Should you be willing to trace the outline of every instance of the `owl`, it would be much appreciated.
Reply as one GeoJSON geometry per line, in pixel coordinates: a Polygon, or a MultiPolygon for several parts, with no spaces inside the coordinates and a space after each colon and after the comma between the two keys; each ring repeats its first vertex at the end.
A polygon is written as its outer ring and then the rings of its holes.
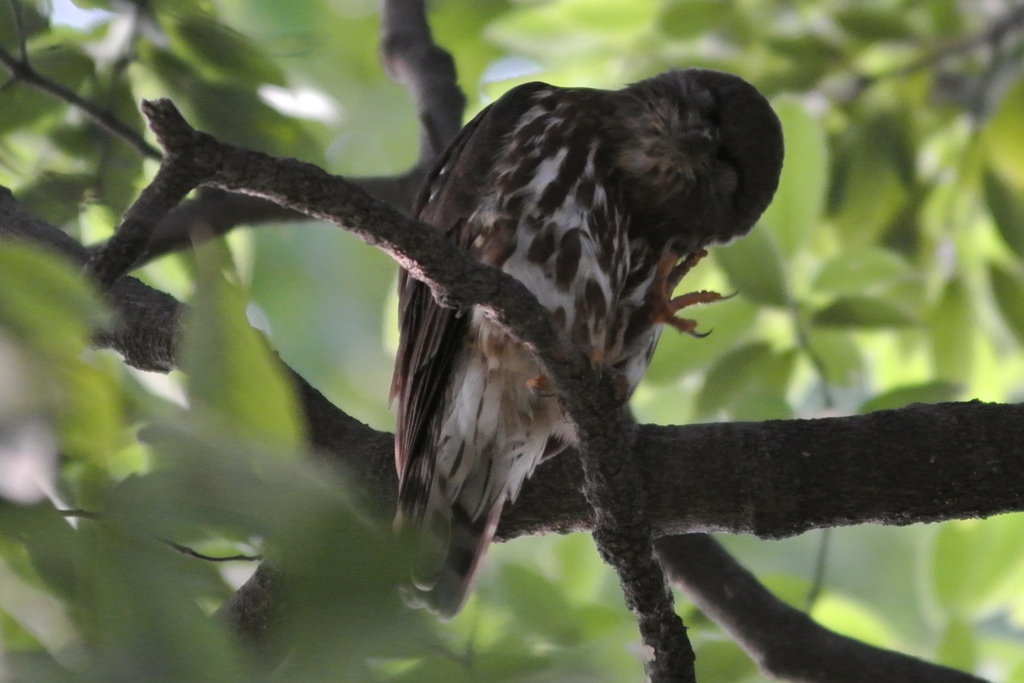
{"type": "MultiPolygon", "coordinates": [[[[711,291],[672,296],[676,285],[712,244],[727,242],[748,232],[768,205],[777,187],[783,156],[782,127],[767,101],[755,88],[737,76],[708,70],[672,70],[615,91],[557,87],[534,81],[512,89],[468,123],[432,167],[414,205],[414,216],[439,230],[478,260],[520,280],[549,312],[556,327],[588,356],[594,368],[609,375],[620,399],[626,401],[645,373],[664,324],[698,337],[695,323],[676,314],[684,307],[721,298],[711,291]]],[[[554,387],[530,351],[479,310],[459,311],[437,305],[428,287],[403,271],[399,277],[400,340],[391,394],[396,410],[395,458],[400,486],[395,526],[412,547],[410,600],[448,618],[461,610],[505,505],[515,500],[522,485],[540,463],[575,443],[577,437],[554,387]]]]}

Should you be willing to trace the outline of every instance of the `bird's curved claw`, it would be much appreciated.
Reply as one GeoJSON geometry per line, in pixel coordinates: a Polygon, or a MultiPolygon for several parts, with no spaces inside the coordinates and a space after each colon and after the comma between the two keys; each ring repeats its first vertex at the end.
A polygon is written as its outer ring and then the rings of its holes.
{"type": "Polygon", "coordinates": [[[680,332],[696,338],[704,338],[711,332],[701,333],[696,331],[697,322],[691,319],[676,317],[676,313],[684,308],[698,304],[705,304],[729,298],[713,291],[699,291],[685,294],[666,301],[657,302],[653,322],[670,325],[680,332]]]}

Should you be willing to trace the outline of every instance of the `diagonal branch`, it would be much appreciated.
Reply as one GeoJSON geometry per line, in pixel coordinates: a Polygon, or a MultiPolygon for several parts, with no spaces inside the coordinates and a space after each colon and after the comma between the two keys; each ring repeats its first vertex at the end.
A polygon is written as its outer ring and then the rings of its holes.
{"type": "Polygon", "coordinates": [[[671,580],[688,594],[696,606],[725,630],[754,660],[767,677],[797,682],[862,683],[866,681],[898,681],[902,683],[984,683],[983,679],[965,673],[871,646],[835,633],[818,625],[806,614],[778,600],[712,538],[704,533],[661,538],[657,543],[658,555],[671,580]]]}
{"type": "MultiPolygon", "coordinates": [[[[155,227],[145,248],[141,252],[132,268],[137,268],[164,255],[191,248],[196,241],[227,234],[240,226],[257,227],[268,224],[305,220],[309,216],[259,197],[229,192],[209,187],[199,188],[196,196],[182,202],[164,217],[155,227]]],[[[413,200],[425,175],[424,169],[417,165],[405,173],[395,176],[354,178],[349,181],[360,187],[373,197],[405,212],[410,212],[413,200]]]]}

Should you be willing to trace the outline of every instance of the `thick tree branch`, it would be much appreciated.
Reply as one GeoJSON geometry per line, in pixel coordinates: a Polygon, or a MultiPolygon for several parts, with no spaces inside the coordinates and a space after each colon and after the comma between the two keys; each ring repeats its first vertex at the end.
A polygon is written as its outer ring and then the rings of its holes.
{"type": "MultiPolygon", "coordinates": [[[[1024,443],[1018,425],[1024,424],[1024,407],[973,402],[908,408],[848,418],[635,428],[635,452],[651,502],[648,515],[657,535],[703,530],[756,534],[777,539],[819,526],[867,523],[898,524],[974,517],[1024,510],[1024,443]]],[[[395,508],[396,488],[391,435],[370,429],[336,408],[300,378],[293,374],[305,411],[312,445],[351,475],[385,517],[395,508]]],[[[593,529],[592,514],[581,491],[582,473],[577,457],[567,452],[542,466],[503,518],[498,537],[505,541],[521,535],[593,529]]],[[[178,302],[130,278],[123,278],[107,293],[120,317],[119,332],[102,334],[97,343],[118,350],[137,368],[166,371],[174,366],[173,352],[178,302]]],[[[82,264],[88,255],[83,245],[24,210],[7,190],[0,191],[0,236],[41,243],[82,264]]],[[[241,631],[256,639],[274,605],[267,568],[263,568],[221,611],[241,631]]],[[[777,639],[758,646],[765,657],[784,658],[776,649],[793,646],[777,639]]],[[[705,595],[705,605],[718,601],[711,582],[693,593],[705,595]]],[[[670,572],[690,566],[669,561],[670,572]]],[[[739,606],[720,604],[725,615],[739,606]]],[[[902,680],[880,673],[878,680],[902,680]]],[[[712,571],[727,577],[734,570],[712,571]]],[[[798,680],[827,681],[831,678],[807,678],[798,680]]]]}
{"type": "MultiPolygon", "coordinates": [[[[657,536],[703,531],[750,534],[765,538],[786,538],[812,529],[868,523],[896,525],[982,517],[1024,509],[1024,406],[974,402],[919,405],[849,417],[752,423],[720,423],[665,427],[646,425],[637,428],[635,452],[646,474],[651,522],[657,536]]],[[[499,533],[512,537],[526,533],[584,530],[590,525],[583,496],[566,495],[582,478],[577,464],[570,458],[558,458],[544,465],[504,517],[499,533]],[[545,508],[543,518],[530,511],[538,503],[545,508]]]]}
{"type": "Polygon", "coordinates": [[[806,614],[778,600],[741,566],[712,537],[702,534],[664,537],[657,542],[657,553],[671,580],[688,594],[697,607],[726,631],[758,665],[767,677],[802,683],[864,683],[868,681],[898,681],[902,683],[984,683],[983,679],[952,669],[925,662],[909,656],[880,649],[835,633],[818,625],[806,614]]]}
{"type": "MultiPolygon", "coordinates": [[[[137,268],[164,255],[190,248],[196,241],[226,234],[241,225],[256,227],[264,224],[305,220],[310,218],[301,212],[285,208],[274,202],[258,197],[206,187],[200,189],[196,197],[182,202],[170,212],[156,225],[145,248],[141,252],[132,267],[137,268]]],[[[423,169],[418,166],[399,176],[356,178],[350,181],[377,199],[406,212],[411,210],[412,202],[425,174],[423,169]]]]}
{"type": "Polygon", "coordinates": [[[113,236],[93,254],[86,266],[87,271],[105,290],[132,268],[145,248],[157,224],[200,182],[214,173],[220,161],[219,157],[200,142],[206,139],[196,132],[186,128],[156,132],[169,156],[161,166],[156,176],[131,206],[113,236]]]}

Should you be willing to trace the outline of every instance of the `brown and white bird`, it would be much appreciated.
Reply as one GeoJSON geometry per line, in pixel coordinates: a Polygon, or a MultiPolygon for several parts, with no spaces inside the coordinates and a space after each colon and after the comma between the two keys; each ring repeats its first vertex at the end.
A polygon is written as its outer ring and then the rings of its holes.
{"type": "MultiPolygon", "coordinates": [[[[783,144],[780,123],[762,94],[738,76],[693,68],[666,72],[617,91],[560,88],[535,82],[512,89],[468,123],[436,163],[415,204],[414,216],[436,227],[477,259],[520,279],[551,313],[556,325],[619,383],[625,400],[645,373],[664,323],[695,336],[695,322],[674,316],[684,306],[720,299],[716,293],[698,292],[672,298],[672,290],[712,243],[725,242],[748,232],[774,196],[782,164],[783,144]]],[[[460,312],[438,306],[426,286],[402,271],[399,282],[401,335],[391,395],[397,400],[396,459],[400,488],[396,527],[414,539],[413,599],[447,618],[460,611],[506,501],[512,501],[537,465],[576,441],[573,427],[533,356],[478,310],[460,312]]]]}

